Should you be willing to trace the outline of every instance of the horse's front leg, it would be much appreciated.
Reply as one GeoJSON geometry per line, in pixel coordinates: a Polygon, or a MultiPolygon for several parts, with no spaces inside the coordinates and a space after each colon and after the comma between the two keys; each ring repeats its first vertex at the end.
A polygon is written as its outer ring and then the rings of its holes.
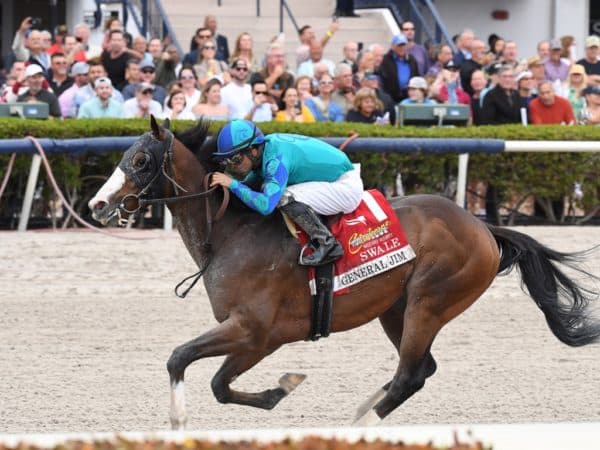
{"type": "Polygon", "coordinates": [[[171,396],[170,417],[172,429],[183,429],[187,421],[187,417],[185,401],[184,372],[188,365],[201,358],[226,355],[245,349],[251,339],[249,333],[235,317],[230,317],[218,326],[204,334],[174,349],[166,367],[170,376],[171,396]]]}
{"type": "Polygon", "coordinates": [[[250,393],[238,391],[231,389],[229,385],[241,374],[245,372],[262,360],[263,358],[275,350],[274,348],[267,352],[260,352],[256,351],[230,354],[212,380],[211,385],[214,394],[217,400],[222,403],[232,403],[269,410],[274,408],[281,400],[295,389],[307,376],[302,374],[288,373],[284,374],[279,380],[279,385],[275,388],[256,393],[250,393]]]}

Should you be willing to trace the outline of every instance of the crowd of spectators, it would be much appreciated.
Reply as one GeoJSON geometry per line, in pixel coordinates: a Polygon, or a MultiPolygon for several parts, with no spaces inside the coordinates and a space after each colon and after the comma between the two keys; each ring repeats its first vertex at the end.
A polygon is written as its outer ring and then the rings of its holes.
{"type": "Polygon", "coordinates": [[[15,35],[11,53],[4,58],[4,67],[0,73],[0,102],[43,102],[49,104],[49,116],[57,118],[147,117],[151,114],[174,119],[192,119],[202,117],[217,120],[244,118],[255,121],[332,122],[348,121],[383,125],[396,124],[396,105],[445,103],[469,105],[473,125],[517,123],[546,124],[600,124],[600,38],[592,34],[584,42],[585,56],[576,59],[574,37],[568,36],[539,42],[535,55],[520,55],[516,42],[493,34],[484,40],[467,29],[455,36],[456,53],[450,46],[415,42],[415,24],[408,21],[401,24],[401,32],[387,45],[375,43],[365,46],[353,41],[345,42],[338,61],[324,58],[324,49],[340,27],[335,19],[320,37],[309,24],[300,28],[297,48],[293,55],[286,55],[284,35],[275,35],[265,50],[254,48],[252,37],[247,31],[236,36],[230,52],[228,39],[217,31],[217,19],[209,14],[191,40],[188,52],[182,56],[168,40],[129,35],[114,16],[106,22],[102,42],[97,46],[90,42],[90,29],[84,24],[77,24],[72,31],[61,25],[53,34],[46,30],[33,29],[31,17],[24,18],[15,35]]]}

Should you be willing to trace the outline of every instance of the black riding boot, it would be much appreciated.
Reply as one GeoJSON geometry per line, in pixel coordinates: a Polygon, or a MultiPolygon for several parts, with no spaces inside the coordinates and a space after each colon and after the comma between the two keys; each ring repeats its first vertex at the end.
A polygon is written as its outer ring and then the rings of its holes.
{"type": "Polygon", "coordinates": [[[299,265],[314,266],[320,266],[339,259],[344,253],[340,244],[322,222],[314,211],[307,205],[303,203],[295,201],[285,204],[279,208],[309,235],[310,241],[307,245],[312,247],[314,251],[309,255],[304,255],[305,248],[303,248],[299,259],[299,265]]]}

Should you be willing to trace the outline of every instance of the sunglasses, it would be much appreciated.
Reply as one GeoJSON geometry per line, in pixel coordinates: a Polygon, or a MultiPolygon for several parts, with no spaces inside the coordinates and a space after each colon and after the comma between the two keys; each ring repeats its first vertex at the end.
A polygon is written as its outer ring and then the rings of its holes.
{"type": "Polygon", "coordinates": [[[241,71],[248,71],[248,68],[246,67],[235,67],[236,70],[241,71]]]}
{"type": "Polygon", "coordinates": [[[198,34],[198,38],[207,39],[205,38],[210,38],[213,36],[209,35],[204,35],[200,34],[199,36],[198,34]]]}
{"type": "Polygon", "coordinates": [[[220,161],[220,163],[223,167],[232,166],[237,166],[241,164],[245,156],[243,152],[239,152],[229,157],[225,158],[220,161]]]}
{"type": "Polygon", "coordinates": [[[333,81],[329,80],[330,81],[320,81],[319,84],[322,85],[333,85],[333,81]]]}
{"type": "Polygon", "coordinates": [[[211,45],[207,46],[203,46],[203,49],[210,49],[214,50],[215,48],[215,46],[210,46],[211,45]]]}
{"type": "Polygon", "coordinates": [[[266,95],[267,93],[267,91],[255,91],[254,94],[257,95],[266,95]]]}
{"type": "Polygon", "coordinates": [[[141,71],[142,73],[146,74],[150,74],[155,73],[155,70],[153,69],[145,69],[141,71]]]}

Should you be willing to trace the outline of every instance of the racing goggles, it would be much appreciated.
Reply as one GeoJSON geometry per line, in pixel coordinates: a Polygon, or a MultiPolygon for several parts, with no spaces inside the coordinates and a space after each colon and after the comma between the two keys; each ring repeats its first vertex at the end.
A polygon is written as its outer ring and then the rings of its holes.
{"type": "Polygon", "coordinates": [[[219,161],[222,166],[225,167],[232,166],[236,166],[242,163],[244,156],[244,152],[238,152],[228,157],[224,158],[219,161]]]}

